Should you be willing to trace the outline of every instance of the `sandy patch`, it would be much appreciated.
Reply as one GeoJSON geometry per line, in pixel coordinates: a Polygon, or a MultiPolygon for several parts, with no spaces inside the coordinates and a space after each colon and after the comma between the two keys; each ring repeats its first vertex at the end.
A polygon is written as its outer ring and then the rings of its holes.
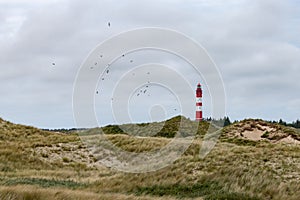
{"type": "Polygon", "coordinates": [[[60,143],[51,146],[37,147],[34,150],[33,148],[33,152],[32,156],[37,156],[42,160],[46,162],[51,163],[60,162],[65,164],[78,163],[84,163],[89,167],[95,167],[95,161],[93,156],[92,156],[90,151],[80,143],[60,143]]]}
{"type": "Polygon", "coordinates": [[[287,137],[282,139],[277,142],[280,142],[292,144],[300,144],[300,141],[296,140],[290,136],[287,137]]]}
{"type": "Polygon", "coordinates": [[[264,133],[264,131],[256,130],[252,130],[254,131],[245,131],[242,133],[244,137],[250,140],[258,141],[262,139],[262,137],[261,137],[264,133]]]}
{"type": "Polygon", "coordinates": [[[293,138],[289,133],[294,130],[293,129],[286,127],[282,127],[278,125],[269,123],[268,122],[253,120],[246,120],[241,122],[230,127],[231,128],[228,132],[227,130],[227,135],[233,137],[238,138],[242,138],[254,141],[261,141],[263,140],[277,143],[278,142],[293,144],[300,144],[299,140],[293,138]]]}

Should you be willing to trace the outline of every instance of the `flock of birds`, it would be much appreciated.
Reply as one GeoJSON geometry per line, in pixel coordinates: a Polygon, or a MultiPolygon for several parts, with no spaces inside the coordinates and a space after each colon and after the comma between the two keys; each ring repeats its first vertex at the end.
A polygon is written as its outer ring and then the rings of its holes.
{"type": "MultiPolygon", "coordinates": [[[[149,88],[149,85],[144,86],[146,87],[140,89],[137,93],[136,96],[140,96],[141,95],[146,94],[149,88]]],[[[106,68],[106,73],[107,75],[110,71],[109,67],[107,70],[106,68]]],[[[52,62],[52,66],[54,66],[57,64],[54,62],[52,62]]],[[[107,25],[108,25],[109,28],[111,25],[111,24],[109,21],[107,25]]],[[[98,62],[96,62],[95,61],[94,66],[98,65],[98,62]]],[[[100,79],[103,81],[106,79],[103,77],[100,79]]],[[[93,65],[92,67],[91,65],[90,69],[94,69],[93,65]]],[[[128,61],[131,63],[133,63],[133,60],[128,61]]],[[[96,94],[99,94],[99,92],[97,89],[96,94]]],[[[104,57],[103,56],[101,53],[100,58],[104,57]]],[[[122,57],[125,57],[125,54],[122,54],[122,57]]],[[[147,72],[147,75],[150,75],[150,72],[147,72]]],[[[134,76],[135,76],[135,73],[131,74],[134,76]]],[[[149,84],[150,84],[150,81],[146,82],[149,84]]],[[[177,111],[176,107],[174,110],[175,111],[177,111]]],[[[108,68],[110,65],[111,64],[108,64],[108,68]]],[[[150,94],[147,95],[150,96],[150,94]]],[[[110,99],[113,100],[113,98],[110,99]]]]}
{"type": "MultiPolygon", "coordinates": [[[[145,86],[138,91],[136,95],[137,96],[139,96],[143,94],[146,94],[149,88],[150,81],[148,81],[146,86],[145,86]]],[[[110,71],[108,68],[106,71],[106,73],[107,75],[110,71]]],[[[103,77],[100,79],[103,81],[106,79],[103,77]]],[[[97,89],[96,94],[99,94],[99,90],[98,91],[97,89]]],[[[150,72],[147,72],[147,75],[150,75],[150,72]]],[[[135,73],[132,73],[132,76],[135,76],[135,73]]],[[[150,94],[147,95],[150,96],[150,94]]]]}
{"type": "MultiPolygon", "coordinates": [[[[142,89],[138,92],[136,96],[141,96],[139,95],[144,94],[146,93],[149,86],[150,85],[146,85],[146,89],[142,89]]],[[[92,65],[90,68],[90,69],[94,69],[94,66],[98,65],[98,62],[95,62],[93,67],[92,65]]],[[[109,68],[107,69],[106,70],[106,74],[109,74],[110,70],[109,68]]],[[[109,21],[107,25],[108,25],[109,28],[111,25],[111,24],[109,21]]],[[[101,81],[103,81],[106,79],[103,77],[102,76],[101,81]]],[[[133,63],[133,62],[132,58],[129,62],[132,63],[133,63]]],[[[99,94],[99,92],[97,89],[96,94],[99,94]]],[[[104,57],[103,56],[101,53],[100,58],[104,57]]],[[[125,57],[125,54],[122,54],[122,57],[125,57]]],[[[108,64],[107,67],[110,67],[110,64],[108,64]]],[[[150,72],[147,72],[148,75],[150,75],[150,72]]],[[[135,76],[135,73],[131,74],[134,76],[135,76]]],[[[150,81],[148,81],[148,84],[150,84],[150,81]]],[[[150,94],[147,95],[150,96],[150,94]]],[[[110,99],[113,100],[113,98],[110,99]]]]}
{"type": "MultiPolygon", "coordinates": [[[[108,64],[107,67],[106,71],[105,69],[105,74],[103,75],[106,75],[110,73],[110,68],[109,70],[110,64],[108,64]]],[[[93,67],[92,65],[90,68],[91,70],[94,69],[94,66],[98,65],[98,62],[95,62],[93,67]]],[[[105,79],[106,78],[102,76],[101,79],[101,81],[104,81],[105,79]]],[[[146,93],[147,90],[143,90],[145,91],[141,91],[144,93],[146,93]]],[[[133,60],[128,61],[131,63],[133,63],[133,60]]],[[[99,94],[99,92],[97,89],[96,94],[99,94]]],[[[100,58],[104,57],[102,56],[104,55],[100,55],[100,58]]],[[[125,54],[123,54],[122,57],[125,57],[125,54]]],[[[150,75],[150,72],[147,72],[148,75],[150,75]]],[[[134,76],[135,76],[135,73],[131,74],[134,76]]],[[[139,93],[136,95],[138,96],[141,94],[139,93]]],[[[150,81],[148,81],[148,84],[150,84],[150,81]]],[[[149,86],[147,85],[146,87],[148,88],[149,86]]],[[[150,96],[149,94],[148,96],[150,96]]]]}
{"type": "MultiPolygon", "coordinates": [[[[146,94],[147,90],[148,92],[149,85],[146,85],[144,88],[140,89],[136,96],[140,96],[141,95],[146,94]]],[[[150,96],[150,94],[147,95],[150,96]]]]}

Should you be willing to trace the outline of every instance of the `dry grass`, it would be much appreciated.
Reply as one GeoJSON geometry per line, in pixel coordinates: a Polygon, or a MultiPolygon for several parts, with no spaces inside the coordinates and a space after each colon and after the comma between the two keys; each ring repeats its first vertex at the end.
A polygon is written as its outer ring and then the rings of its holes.
{"type": "Polygon", "coordinates": [[[22,186],[18,186],[8,187],[0,187],[0,199],[11,200],[54,200],[52,199],[61,200],[109,200],[113,199],[118,200],[138,200],[136,199],[143,200],[164,199],[168,200],[175,199],[173,198],[169,197],[160,198],[148,196],[138,197],[132,194],[105,193],[97,193],[86,191],[77,191],[65,189],[46,189],[30,186],[22,186]]]}
{"type": "MultiPolygon", "coordinates": [[[[249,121],[227,127],[215,148],[203,159],[199,159],[199,152],[202,142],[202,137],[198,137],[181,157],[168,167],[152,172],[136,174],[122,172],[100,165],[92,153],[88,151],[88,144],[83,143],[78,136],[71,134],[61,134],[43,131],[31,127],[13,124],[0,119],[0,186],[0,199],[119,199],[172,199],[176,198],[223,199],[300,199],[300,145],[293,145],[282,143],[273,143],[268,140],[262,141],[251,141],[241,138],[235,138],[230,134],[234,131],[256,129],[257,125],[243,127],[243,123],[249,125],[249,121]]],[[[107,140],[125,151],[138,153],[155,151],[169,143],[172,139],[157,137],[137,137],[119,134],[111,134],[106,136],[107,140]]],[[[94,129],[92,134],[86,134],[86,139],[91,139],[97,144],[106,144],[101,140],[93,140],[96,129],[94,129]]],[[[296,135],[289,129],[286,133],[284,127],[279,126],[285,135],[296,135]]],[[[175,128],[165,127],[172,132],[175,128]]],[[[205,128],[207,124],[199,126],[205,128]]],[[[173,126],[175,122],[167,126],[173,126]]],[[[192,123],[186,127],[193,126],[192,123]]]]}

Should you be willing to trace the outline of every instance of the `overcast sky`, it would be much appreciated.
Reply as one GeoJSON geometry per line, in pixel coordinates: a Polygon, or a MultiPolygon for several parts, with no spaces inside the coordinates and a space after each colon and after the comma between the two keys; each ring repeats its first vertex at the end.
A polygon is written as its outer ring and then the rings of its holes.
{"type": "MultiPolygon", "coordinates": [[[[224,82],[226,94],[226,113],[231,119],[260,118],[271,120],[277,120],[281,118],[287,121],[293,121],[300,118],[300,5],[300,1],[296,0],[155,0],[148,1],[142,0],[88,0],[84,1],[76,0],[0,0],[0,117],[9,121],[46,128],[74,127],[72,104],[73,84],[77,73],[81,65],[89,54],[99,43],[116,34],[133,29],[145,27],[160,27],[176,30],[194,39],[205,48],[218,67],[224,82]]],[[[153,114],[154,119],[163,119],[180,114],[180,109],[173,96],[163,92],[162,87],[152,86],[150,105],[145,96],[143,101],[129,101],[129,106],[133,121],[147,121],[149,116],[145,117],[145,112],[138,112],[146,105],[146,111],[153,114]],[[158,104],[165,107],[165,114],[161,113],[161,108],[158,104]]],[[[180,68],[180,60],[164,53],[144,52],[131,57],[140,64],[153,62],[151,59],[180,68]]],[[[107,111],[101,113],[101,106],[111,98],[106,92],[95,98],[97,114],[100,125],[115,123],[107,111]]],[[[191,83],[196,85],[198,80],[188,71],[188,67],[181,71],[191,83]]],[[[121,74],[128,71],[128,67],[121,70],[116,67],[110,73],[121,74]]],[[[203,100],[208,99],[207,86],[203,85],[204,95],[203,100]]],[[[204,117],[209,117],[209,106],[204,107],[204,117]]],[[[191,118],[195,117],[194,112],[184,114],[191,118]]],[[[121,61],[118,66],[122,65],[121,61]]]]}

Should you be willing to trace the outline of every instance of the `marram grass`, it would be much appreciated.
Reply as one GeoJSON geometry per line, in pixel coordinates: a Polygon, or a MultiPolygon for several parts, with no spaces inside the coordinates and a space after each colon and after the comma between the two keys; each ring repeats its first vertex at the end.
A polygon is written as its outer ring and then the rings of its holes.
{"type": "MultiPolygon", "coordinates": [[[[114,169],[96,165],[97,159],[88,151],[86,146],[75,133],[68,134],[43,131],[32,127],[13,124],[0,119],[0,199],[22,200],[27,199],[130,199],[271,199],[279,200],[284,199],[300,200],[300,145],[294,145],[264,141],[252,141],[230,136],[230,132],[244,126],[248,121],[232,125],[225,128],[214,149],[203,159],[199,159],[199,152],[203,139],[204,131],[208,126],[208,122],[201,123],[196,138],[184,154],[171,165],[162,169],[152,172],[138,174],[121,172],[114,169]]],[[[114,134],[114,128],[108,128],[107,139],[120,148],[126,151],[139,153],[143,152],[154,151],[166,145],[173,139],[169,136],[176,132],[178,119],[176,118],[168,121],[160,133],[151,137],[136,137],[120,133],[118,129],[114,134]]],[[[284,134],[292,135],[295,139],[299,136],[297,130],[286,128],[279,126],[284,134]]],[[[92,129],[89,135],[97,134],[97,129],[92,129]]],[[[194,126],[194,122],[190,122],[186,128],[194,126]]],[[[152,124],[154,128],[160,125],[152,124]]],[[[270,141],[274,136],[270,135],[270,141]]]]}

